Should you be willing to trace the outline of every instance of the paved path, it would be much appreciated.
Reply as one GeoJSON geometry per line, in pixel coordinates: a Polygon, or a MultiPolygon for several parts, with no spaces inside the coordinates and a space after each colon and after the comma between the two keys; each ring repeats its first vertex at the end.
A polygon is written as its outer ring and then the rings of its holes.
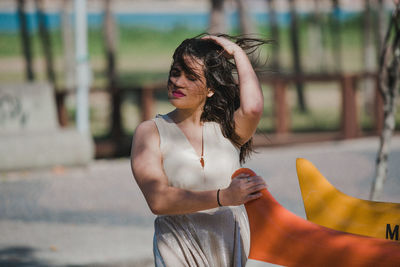
{"type": "MultiPolygon", "coordinates": [[[[0,174],[0,266],[153,266],[152,255],[153,216],[149,211],[143,198],[132,176],[128,159],[106,161],[96,161],[87,167],[65,168],[60,167],[51,170],[5,173],[0,174]]],[[[296,174],[295,159],[301,157],[311,160],[330,182],[343,192],[366,200],[374,172],[374,164],[378,143],[378,138],[368,138],[351,141],[332,142],[276,148],[261,148],[246,165],[265,177],[271,192],[282,205],[301,216],[305,216],[296,174]]],[[[400,202],[400,136],[393,139],[388,181],[386,181],[382,201],[400,202]]]]}

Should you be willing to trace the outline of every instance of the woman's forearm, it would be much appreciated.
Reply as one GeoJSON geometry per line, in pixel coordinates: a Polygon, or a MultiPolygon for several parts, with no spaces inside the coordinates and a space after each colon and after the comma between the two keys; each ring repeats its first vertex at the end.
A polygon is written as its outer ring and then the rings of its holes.
{"type": "Polygon", "coordinates": [[[168,186],[161,189],[154,189],[147,196],[154,201],[148,201],[150,207],[153,213],[159,215],[185,214],[215,208],[220,204],[223,206],[235,206],[240,205],[252,200],[259,198],[262,195],[258,192],[266,187],[264,179],[259,176],[255,176],[251,177],[245,174],[240,174],[233,179],[228,187],[220,190],[218,194],[218,190],[200,191],[192,191],[168,186]],[[217,199],[217,194],[220,196],[217,199]]]}
{"type": "Polygon", "coordinates": [[[194,191],[177,188],[169,186],[155,193],[159,196],[154,196],[152,201],[148,201],[149,206],[153,213],[157,215],[174,214],[182,214],[195,212],[214,208],[218,207],[217,196],[217,190],[203,191],[194,191]]]}

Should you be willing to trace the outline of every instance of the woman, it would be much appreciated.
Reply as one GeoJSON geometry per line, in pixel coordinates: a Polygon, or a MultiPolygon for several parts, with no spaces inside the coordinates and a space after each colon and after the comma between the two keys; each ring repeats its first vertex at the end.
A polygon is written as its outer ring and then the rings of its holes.
{"type": "Polygon", "coordinates": [[[224,36],[207,36],[185,39],[175,51],[168,81],[168,97],[175,109],[166,115],[158,115],[155,119],[143,122],[137,127],[133,141],[131,165],[134,176],[152,212],[158,216],[155,221],[154,254],[156,266],[245,266],[249,248],[249,230],[247,216],[243,204],[262,196],[258,191],[266,187],[264,180],[260,177],[238,176],[231,180],[231,175],[251,152],[251,140],[263,111],[263,96],[259,82],[245,51],[253,51],[265,41],[238,37],[232,41],[224,36]],[[233,71],[238,73],[238,83],[234,80],[233,71]]]}

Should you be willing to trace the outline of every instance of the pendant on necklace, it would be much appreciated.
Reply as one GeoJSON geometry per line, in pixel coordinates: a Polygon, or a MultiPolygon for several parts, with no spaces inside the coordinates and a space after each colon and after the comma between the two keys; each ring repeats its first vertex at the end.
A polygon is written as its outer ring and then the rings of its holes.
{"type": "Polygon", "coordinates": [[[202,148],[200,160],[201,165],[204,170],[204,164],[205,166],[203,155],[204,157],[204,132],[203,132],[204,130],[203,125],[202,130],[202,141],[201,139],[202,148]]]}

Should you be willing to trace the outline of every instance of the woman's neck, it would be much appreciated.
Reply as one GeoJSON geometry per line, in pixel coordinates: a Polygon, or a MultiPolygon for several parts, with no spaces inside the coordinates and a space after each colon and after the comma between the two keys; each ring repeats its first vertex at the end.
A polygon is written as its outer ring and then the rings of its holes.
{"type": "Polygon", "coordinates": [[[181,109],[176,109],[171,112],[167,115],[172,119],[173,119],[175,123],[180,124],[190,124],[194,126],[200,126],[202,125],[201,118],[202,113],[202,109],[193,110],[181,109]]]}

